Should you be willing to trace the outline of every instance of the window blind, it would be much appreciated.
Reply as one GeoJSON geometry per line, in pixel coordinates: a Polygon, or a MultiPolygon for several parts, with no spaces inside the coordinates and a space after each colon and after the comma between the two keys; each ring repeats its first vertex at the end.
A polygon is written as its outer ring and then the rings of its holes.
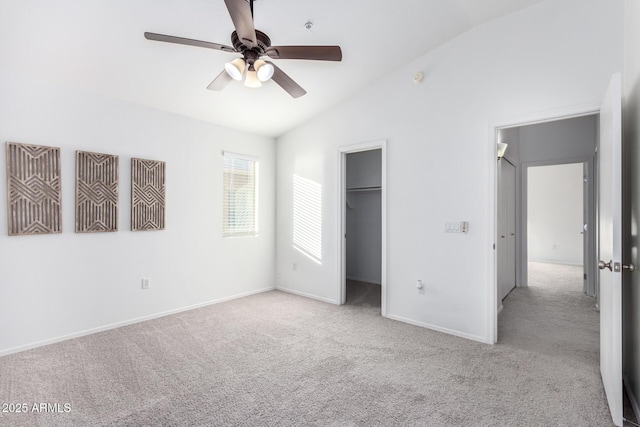
{"type": "Polygon", "coordinates": [[[251,236],[257,234],[257,180],[258,158],[228,152],[224,152],[223,183],[223,236],[251,236]]]}

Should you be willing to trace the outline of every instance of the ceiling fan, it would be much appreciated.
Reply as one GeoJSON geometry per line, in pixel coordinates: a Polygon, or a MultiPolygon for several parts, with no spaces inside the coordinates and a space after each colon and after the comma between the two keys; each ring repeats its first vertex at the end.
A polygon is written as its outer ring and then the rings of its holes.
{"type": "Polygon", "coordinates": [[[207,48],[232,53],[239,53],[243,56],[225,64],[225,69],[206,87],[211,90],[222,90],[232,79],[239,80],[245,79],[245,86],[254,87],[260,87],[261,83],[272,79],[295,99],[303,95],[307,92],[272,62],[259,59],[264,56],[274,59],[291,59],[337,61],[342,61],[342,52],[340,46],[271,46],[271,40],[266,34],[254,28],[253,17],[253,0],[224,0],[235,28],[231,35],[231,40],[233,47],[215,43],[148,32],[144,33],[145,39],[207,48]]]}

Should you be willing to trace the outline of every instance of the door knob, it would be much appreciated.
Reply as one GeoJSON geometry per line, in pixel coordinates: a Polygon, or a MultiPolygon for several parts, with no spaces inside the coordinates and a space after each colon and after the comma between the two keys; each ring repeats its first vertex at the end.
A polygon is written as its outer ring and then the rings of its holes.
{"type": "Polygon", "coordinates": [[[622,272],[620,271],[625,270],[631,272],[635,271],[635,267],[634,264],[623,264],[616,262],[613,266],[613,271],[618,272],[622,272]]]}
{"type": "Polygon", "coordinates": [[[612,261],[610,261],[607,263],[603,262],[605,261],[600,260],[598,263],[598,266],[600,270],[605,270],[603,269],[607,268],[611,271],[613,271],[612,268],[612,261]]]}
{"type": "Polygon", "coordinates": [[[614,264],[612,260],[607,263],[603,261],[599,261],[598,266],[600,270],[605,270],[603,269],[607,268],[611,271],[620,272],[624,270],[631,272],[635,272],[635,268],[634,264],[622,264],[618,262],[615,263],[614,264]],[[613,267],[612,268],[612,263],[613,263],[613,267]]]}

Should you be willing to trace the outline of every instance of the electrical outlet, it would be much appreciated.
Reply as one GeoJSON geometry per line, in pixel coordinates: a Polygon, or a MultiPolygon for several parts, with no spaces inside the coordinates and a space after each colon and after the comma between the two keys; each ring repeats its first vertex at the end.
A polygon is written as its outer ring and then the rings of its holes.
{"type": "Polygon", "coordinates": [[[416,285],[416,289],[417,287],[418,294],[424,294],[425,292],[424,284],[423,284],[422,280],[417,280],[416,285]]]}
{"type": "Polygon", "coordinates": [[[142,289],[149,289],[150,287],[150,278],[142,278],[142,286],[141,284],[142,289]]]}

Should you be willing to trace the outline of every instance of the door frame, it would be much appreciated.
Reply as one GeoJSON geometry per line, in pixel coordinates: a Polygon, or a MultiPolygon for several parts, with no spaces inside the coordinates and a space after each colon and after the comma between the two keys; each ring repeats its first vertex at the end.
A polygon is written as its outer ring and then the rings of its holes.
{"type": "Polygon", "coordinates": [[[381,274],[381,315],[386,318],[387,308],[386,304],[387,288],[387,234],[386,171],[386,140],[373,141],[350,145],[342,146],[338,147],[338,200],[337,204],[338,208],[338,220],[339,218],[338,235],[338,288],[339,304],[345,304],[346,300],[346,179],[346,172],[347,154],[380,149],[381,153],[381,274]]]}
{"type": "MultiPolygon", "coordinates": [[[[491,344],[497,343],[499,306],[498,301],[497,260],[496,239],[498,231],[498,180],[497,143],[499,139],[499,130],[530,125],[568,119],[590,115],[599,114],[600,110],[600,104],[590,104],[534,113],[526,114],[520,116],[496,120],[489,123],[488,154],[490,163],[488,167],[491,172],[488,192],[493,198],[490,203],[490,213],[489,218],[493,219],[492,226],[488,227],[488,241],[492,243],[490,250],[490,256],[491,264],[489,270],[488,290],[486,294],[487,314],[487,342],[491,344]]],[[[521,252],[516,251],[516,262],[521,265],[523,257],[521,252]]],[[[517,275],[517,282],[522,278],[522,268],[517,275]]]]}
{"type": "Polygon", "coordinates": [[[593,297],[597,297],[597,271],[595,259],[597,255],[597,208],[596,189],[597,185],[596,162],[595,152],[593,156],[583,156],[558,160],[553,160],[526,162],[521,164],[521,221],[522,227],[521,231],[520,250],[521,255],[520,266],[521,277],[519,286],[528,286],[528,229],[526,225],[528,220],[528,206],[529,202],[528,189],[528,170],[532,167],[565,165],[574,164],[583,164],[583,174],[588,181],[591,191],[583,189],[583,205],[589,204],[586,214],[583,218],[591,229],[586,236],[582,246],[588,248],[583,253],[584,260],[583,271],[586,270],[593,281],[593,286],[589,287],[585,284],[583,289],[586,294],[593,297]]]}

